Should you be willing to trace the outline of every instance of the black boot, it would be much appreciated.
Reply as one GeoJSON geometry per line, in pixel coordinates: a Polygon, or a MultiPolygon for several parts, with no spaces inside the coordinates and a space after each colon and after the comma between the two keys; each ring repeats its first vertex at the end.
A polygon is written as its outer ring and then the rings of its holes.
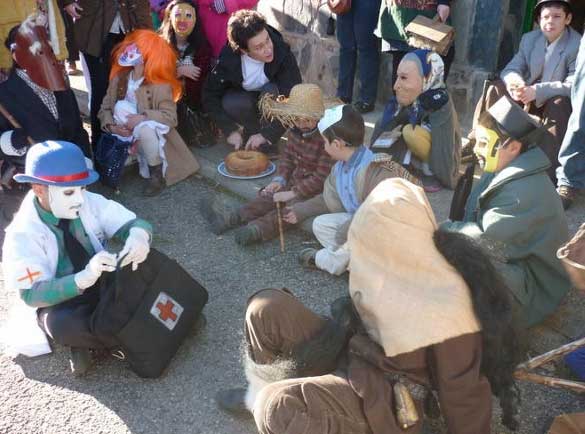
{"type": "Polygon", "coordinates": [[[231,229],[241,225],[243,223],[240,215],[237,209],[225,205],[218,201],[206,199],[199,201],[199,208],[200,212],[204,218],[210,225],[210,229],[214,234],[219,235],[231,229]]]}
{"type": "Polygon", "coordinates": [[[162,164],[157,166],[149,166],[150,173],[150,177],[146,186],[143,192],[144,196],[151,197],[156,196],[164,190],[165,186],[165,182],[162,171],[162,164]]]}
{"type": "Polygon", "coordinates": [[[234,415],[242,417],[251,417],[252,415],[245,405],[246,390],[243,388],[233,388],[235,389],[222,390],[217,393],[215,399],[219,408],[234,415]]]}
{"type": "Polygon", "coordinates": [[[256,243],[261,241],[262,237],[260,231],[258,227],[254,225],[248,225],[238,229],[235,233],[235,240],[237,244],[244,246],[256,243]]]}
{"type": "Polygon", "coordinates": [[[76,377],[81,377],[85,375],[91,367],[93,363],[92,357],[89,349],[85,348],[71,347],[70,350],[71,351],[70,358],[70,366],[72,374],[76,377]]]}

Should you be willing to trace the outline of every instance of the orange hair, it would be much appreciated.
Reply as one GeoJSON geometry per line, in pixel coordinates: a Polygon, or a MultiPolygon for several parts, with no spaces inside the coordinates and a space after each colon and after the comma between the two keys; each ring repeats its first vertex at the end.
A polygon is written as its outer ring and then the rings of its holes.
{"type": "Polygon", "coordinates": [[[135,43],[142,56],[144,63],[144,73],[145,83],[150,84],[167,84],[171,86],[174,100],[175,102],[179,100],[182,94],[182,85],[176,76],[176,67],[177,55],[174,49],[161,37],[155,32],[150,30],[140,29],[132,32],[126,36],[122,42],[117,45],[112,55],[112,63],[110,75],[110,79],[114,78],[124,71],[129,71],[133,67],[123,67],[118,64],[118,59],[128,46],[135,43]]]}

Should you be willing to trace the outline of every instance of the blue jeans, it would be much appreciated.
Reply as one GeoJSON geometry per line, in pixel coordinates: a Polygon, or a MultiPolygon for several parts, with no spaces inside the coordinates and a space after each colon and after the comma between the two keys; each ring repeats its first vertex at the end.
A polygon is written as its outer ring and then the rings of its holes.
{"type": "Polygon", "coordinates": [[[380,54],[378,38],[373,33],[377,25],[379,11],[381,4],[381,0],[359,0],[352,2],[352,8],[348,13],[338,16],[337,23],[337,38],[340,44],[339,68],[337,96],[347,102],[351,102],[353,94],[354,80],[356,69],[356,62],[359,56],[360,100],[367,103],[375,103],[378,83],[380,54]]]}
{"type": "Polygon", "coordinates": [[[559,162],[561,166],[557,170],[557,177],[559,186],[563,185],[581,189],[585,188],[585,37],[582,38],[578,56],[575,77],[575,81],[572,89],[571,102],[573,111],[570,118],[565,136],[559,152],[559,162]]]}

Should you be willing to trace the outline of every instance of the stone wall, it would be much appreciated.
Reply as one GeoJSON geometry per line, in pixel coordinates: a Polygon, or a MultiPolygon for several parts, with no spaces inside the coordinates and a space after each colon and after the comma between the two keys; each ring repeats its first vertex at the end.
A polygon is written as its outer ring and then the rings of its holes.
{"type": "MultiPolygon", "coordinates": [[[[453,2],[452,15],[453,24],[456,30],[456,55],[448,82],[449,87],[464,128],[470,126],[474,106],[481,93],[483,81],[501,65],[507,62],[518,46],[524,0],[457,0],[453,2]]],[[[270,24],[279,29],[290,44],[297,58],[305,81],[319,84],[327,94],[334,95],[336,89],[339,58],[338,53],[339,47],[336,37],[327,35],[326,30],[330,14],[325,0],[260,0],[257,9],[266,16],[270,24]]],[[[379,84],[378,103],[384,104],[392,93],[390,80],[392,66],[391,55],[383,53],[379,84]]]]}

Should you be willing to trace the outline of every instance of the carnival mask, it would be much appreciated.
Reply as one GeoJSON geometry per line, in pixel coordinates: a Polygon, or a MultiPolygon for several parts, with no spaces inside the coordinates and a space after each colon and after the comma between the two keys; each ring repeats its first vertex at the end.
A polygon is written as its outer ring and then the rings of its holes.
{"type": "Polygon", "coordinates": [[[118,60],[118,64],[123,67],[133,67],[144,62],[142,56],[135,43],[128,46],[120,56],[118,60]]]}
{"type": "Polygon", "coordinates": [[[171,20],[171,24],[176,34],[181,37],[185,37],[189,36],[192,32],[194,28],[196,21],[196,13],[194,7],[188,4],[184,3],[180,3],[173,8],[170,15],[171,20]]]}
{"type": "Polygon", "coordinates": [[[497,169],[499,157],[499,152],[503,144],[502,139],[498,133],[491,129],[478,125],[475,130],[476,142],[474,148],[474,152],[476,155],[484,172],[494,173],[497,169]]]}
{"type": "Polygon", "coordinates": [[[54,216],[60,219],[75,219],[79,217],[79,213],[84,201],[84,193],[85,187],[76,186],[78,187],[64,187],[49,185],[48,188],[48,198],[51,211],[54,216]]]}

